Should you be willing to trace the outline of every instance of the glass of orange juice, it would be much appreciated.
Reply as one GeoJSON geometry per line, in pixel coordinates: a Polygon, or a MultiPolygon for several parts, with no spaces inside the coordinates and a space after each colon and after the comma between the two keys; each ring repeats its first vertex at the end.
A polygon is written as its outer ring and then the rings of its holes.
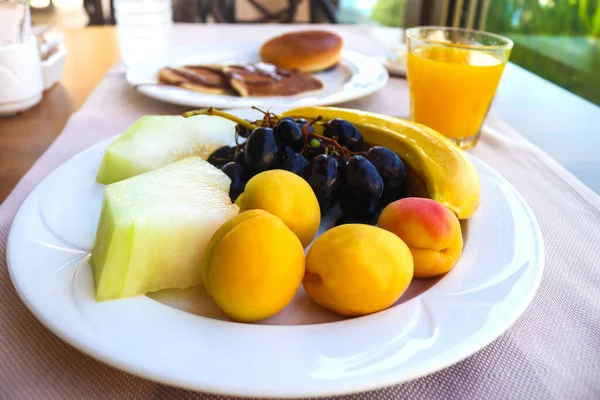
{"type": "Polygon", "coordinates": [[[513,45],[511,40],[499,35],[467,29],[444,27],[414,27],[406,30],[408,52],[407,61],[407,77],[410,85],[411,101],[411,117],[414,121],[430,127],[445,135],[463,148],[475,147],[479,139],[481,126],[488,111],[513,45]]]}

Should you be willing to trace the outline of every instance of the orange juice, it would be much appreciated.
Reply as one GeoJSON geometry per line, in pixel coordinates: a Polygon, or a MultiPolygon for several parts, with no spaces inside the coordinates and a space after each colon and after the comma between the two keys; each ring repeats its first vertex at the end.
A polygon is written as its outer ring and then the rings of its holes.
{"type": "Polygon", "coordinates": [[[486,115],[499,83],[506,61],[488,52],[454,47],[431,46],[412,49],[409,53],[407,71],[411,94],[411,111],[413,120],[428,126],[451,138],[470,138],[476,136],[486,115]]]}

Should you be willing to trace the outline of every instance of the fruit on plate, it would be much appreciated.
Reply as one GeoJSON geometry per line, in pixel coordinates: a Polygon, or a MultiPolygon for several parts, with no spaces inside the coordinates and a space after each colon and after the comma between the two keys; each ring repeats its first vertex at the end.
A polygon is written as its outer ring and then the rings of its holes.
{"type": "Polygon", "coordinates": [[[270,170],[258,174],[249,180],[242,195],[236,203],[240,207],[240,211],[256,209],[265,210],[281,219],[291,231],[295,233],[304,247],[308,246],[314,238],[318,230],[320,222],[320,211],[318,201],[309,184],[303,179],[294,173],[283,170],[270,170]]]}
{"type": "Polygon", "coordinates": [[[432,277],[446,273],[453,268],[461,254],[463,247],[463,241],[460,224],[455,214],[450,211],[447,207],[433,200],[424,198],[404,198],[388,205],[381,214],[378,222],[378,226],[395,234],[407,244],[412,254],[414,262],[414,276],[418,278],[432,277]]]}
{"type": "Polygon", "coordinates": [[[311,121],[301,118],[282,117],[269,112],[263,112],[263,120],[247,121],[228,113],[211,108],[184,113],[187,118],[196,115],[211,115],[225,118],[237,123],[236,130],[238,136],[247,137],[247,141],[232,147],[219,148],[209,156],[209,161],[223,170],[233,180],[229,196],[239,204],[237,197],[249,178],[265,170],[283,169],[303,177],[310,185],[318,201],[322,216],[339,202],[342,213],[339,223],[351,221],[375,225],[381,209],[390,202],[407,196],[407,183],[403,162],[394,152],[381,146],[375,146],[367,151],[362,135],[352,123],[338,118],[324,123],[319,117],[311,121]],[[323,135],[315,131],[322,130],[323,135]]]}
{"type": "Polygon", "coordinates": [[[221,170],[230,178],[231,182],[229,193],[232,201],[236,201],[237,199],[243,191],[247,182],[247,180],[243,166],[239,163],[231,161],[222,166],[221,170]]]}
{"type": "Polygon", "coordinates": [[[251,132],[244,146],[244,163],[249,168],[251,173],[254,174],[270,169],[275,165],[278,147],[273,129],[266,127],[259,127],[251,132]]]}
{"type": "Polygon", "coordinates": [[[380,201],[381,206],[385,206],[395,200],[402,198],[407,197],[406,167],[400,157],[392,151],[382,146],[373,146],[367,152],[365,157],[374,165],[382,178],[384,189],[380,201]]]}
{"type": "Polygon", "coordinates": [[[202,268],[206,290],[221,310],[235,321],[251,322],[270,317],[286,307],[295,295],[304,275],[305,267],[304,250],[296,235],[277,217],[263,210],[250,210],[241,213],[223,225],[214,235],[208,244],[202,268]]]}
{"type": "Polygon", "coordinates": [[[338,118],[329,120],[323,131],[325,136],[331,139],[337,137],[340,145],[344,146],[349,150],[353,152],[361,152],[364,148],[364,138],[355,126],[348,121],[338,118]]]}
{"type": "Polygon", "coordinates": [[[343,175],[345,186],[341,191],[339,204],[343,217],[355,218],[364,222],[370,221],[379,210],[379,203],[384,187],[382,177],[374,165],[362,155],[356,155],[349,158],[343,169],[343,175]]]}
{"type": "Polygon", "coordinates": [[[304,175],[307,181],[316,195],[318,201],[323,215],[333,207],[338,200],[343,178],[339,162],[334,156],[323,154],[319,154],[312,159],[304,175]]]}
{"type": "Polygon", "coordinates": [[[189,156],[199,156],[205,159],[218,147],[235,144],[235,123],[223,118],[213,118],[202,116],[195,118],[185,118],[181,116],[165,116],[151,115],[141,117],[111,144],[105,151],[97,177],[99,183],[108,184],[122,180],[169,164],[189,156]]]}
{"type": "Polygon", "coordinates": [[[91,260],[97,301],[137,295],[168,288],[188,288],[201,283],[201,265],[205,247],[214,233],[225,222],[238,213],[238,207],[232,203],[228,195],[230,180],[224,173],[199,157],[190,157],[157,169],[107,186],[105,190],[101,213],[91,260]]]}
{"type": "Polygon", "coordinates": [[[308,252],[306,260],[306,272],[303,281],[303,287],[311,298],[321,306],[346,316],[360,316],[383,310],[394,304],[409,286],[413,276],[413,259],[410,251],[404,242],[395,235],[383,229],[363,224],[346,224],[331,229],[317,238],[308,252]]]}
{"type": "Polygon", "coordinates": [[[303,107],[286,111],[282,116],[312,120],[319,118],[325,121],[341,118],[353,124],[361,133],[365,142],[386,147],[396,154],[422,177],[426,185],[429,197],[447,206],[461,219],[466,219],[472,216],[478,208],[480,200],[480,183],[477,171],[465,152],[442,135],[432,129],[417,123],[384,115],[355,110],[325,107],[303,107]]]}

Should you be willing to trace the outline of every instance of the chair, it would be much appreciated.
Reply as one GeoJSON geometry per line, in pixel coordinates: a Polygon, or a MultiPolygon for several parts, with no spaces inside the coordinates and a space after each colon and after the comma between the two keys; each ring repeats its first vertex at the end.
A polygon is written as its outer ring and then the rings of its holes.
{"type": "Polygon", "coordinates": [[[173,11],[173,20],[176,22],[186,22],[191,23],[195,22],[206,23],[210,14],[213,1],[209,0],[179,0],[174,2],[173,11]]]}
{"type": "Polygon", "coordinates": [[[338,19],[337,15],[338,11],[339,1],[323,0],[310,0],[311,23],[316,23],[320,22],[320,12],[325,16],[326,22],[334,23],[338,23],[338,19]]]}
{"type": "MultiPolygon", "coordinates": [[[[274,10],[266,5],[274,3],[266,0],[179,0],[174,2],[173,18],[175,22],[207,22],[211,16],[216,23],[286,23],[297,22],[298,11],[300,6],[303,2],[308,2],[309,15],[306,22],[316,23],[323,22],[338,23],[337,13],[339,0],[281,0],[277,2],[284,4],[274,10]],[[242,6],[259,16],[251,19],[242,19],[236,16],[236,8],[242,6]]],[[[115,17],[113,0],[110,3],[109,17],[106,19],[101,0],[84,0],[84,7],[89,17],[89,25],[98,25],[115,24],[115,17]]]]}
{"type": "MultiPolygon", "coordinates": [[[[264,23],[275,22],[280,23],[305,22],[296,18],[300,6],[305,0],[281,0],[277,3],[284,3],[273,12],[272,7],[268,7],[267,3],[273,4],[273,1],[249,0],[229,0],[223,1],[213,0],[213,16],[217,22],[232,23],[264,23]],[[236,7],[245,7],[251,11],[258,11],[259,17],[250,20],[236,18],[236,7]]],[[[323,22],[338,23],[337,13],[338,5],[338,1],[334,0],[308,0],[309,18],[306,22],[315,23],[323,22]]]]}
{"type": "Polygon", "coordinates": [[[274,11],[258,0],[246,0],[245,2],[251,11],[258,11],[259,17],[254,19],[242,19],[236,18],[236,7],[240,5],[238,0],[226,0],[224,1],[212,1],[212,14],[216,22],[223,23],[270,23],[274,22],[283,23],[288,23],[293,22],[296,14],[299,3],[303,0],[288,0],[279,2],[284,4],[274,11]]]}
{"type": "MultiPolygon", "coordinates": [[[[104,25],[108,23],[105,19],[101,0],[84,0],[83,5],[85,10],[88,15],[89,19],[88,25],[94,26],[97,25],[104,25]]],[[[111,16],[115,14],[111,11],[111,16]]],[[[112,0],[111,2],[111,9],[112,7],[112,0]]]]}

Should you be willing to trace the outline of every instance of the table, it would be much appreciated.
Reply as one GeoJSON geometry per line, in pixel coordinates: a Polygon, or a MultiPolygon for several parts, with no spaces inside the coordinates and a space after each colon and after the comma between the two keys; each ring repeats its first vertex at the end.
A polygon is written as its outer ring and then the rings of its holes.
{"type": "MultiPolygon", "coordinates": [[[[600,108],[589,102],[509,62],[505,72],[492,108],[494,113],[551,156],[598,194],[600,192],[600,137],[597,123],[600,119],[600,108]]],[[[17,117],[0,121],[0,202],[4,200],[18,181],[62,130],[69,116],[79,108],[110,67],[119,59],[118,39],[115,27],[90,27],[82,29],[62,30],[69,53],[60,83],[48,90],[39,105],[17,117]]]]}
{"type": "MultiPolygon", "coordinates": [[[[480,145],[469,152],[485,161],[511,182],[527,202],[536,216],[544,238],[545,266],[539,290],[524,313],[506,333],[469,358],[439,372],[403,385],[348,398],[353,399],[415,398],[420,399],[599,398],[600,367],[597,361],[600,342],[598,295],[600,271],[597,267],[600,251],[600,198],[555,161],[496,117],[489,116],[480,145]]],[[[196,395],[175,388],[146,381],[106,366],[82,354],[42,326],[27,309],[12,286],[6,262],[7,237],[15,214],[30,191],[51,171],[82,150],[125,129],[143,114],[179,114],[185,109],[154,101],[133,91],[124,80],[125,69],[119,66],[109,71],[81,110],[71,117],[63,132],[18,185],[16,190],[0,206],[0,343],[0,399],[98,398],[120,398],[134,396],[141,399],[214,398],[204,394],[196,395]]],[[[548,128],[561,116],[548,114],[543,107],[552,104],[552,95],[576,105],[577,100],[546,84],[547,91],[540,93],[528,74],[512,66],[506,75],[516,78],[511,91],[498,93],[498,106],[549,120],[548,128]],[[534,92],[540,103],[527,103],[528,92],[534,92]]],[[[265,25],[259,26],[216,26],[210,25],[176,26],[176,42],[185,45],[202,39],[226,46],[227,40],[238,40],[242,32],[249,39],[257,40],[296,27],[265,25]]],[[[390,114],[408,115],[408,85],[405,80],[393,79],[382,90],[368,97],[346,104],[352,107],[390,114]]],[[[368,26],[336,26],[337,30],[354,49],[370,56],[382,54],[388,47],[378,41],[368,26]]],[[[528,265],[517,263],[517,268],[501,273],[508,294],[511,288],[509,278],[528,265]]],[[[360,374],[362,363],[359,353],[358,364],[344,371],[360,374]]],[[[559,135],[563,147],[572,146],[574,135],[566,139],[559,135]]],[[[44,246],[64,248],[65,243],[38,242],[44,246]]],[[[487,288],[477,285],[468,295],[487,288]]],[[[72,264],[65,273],[77,272],[72,264]]],[[[424,337],[416,346],[429,343],[424,337]]],[[[580,105],[569,113],[577,115],[580,105]]],[[[66,215],[60,222],[76,216],[66,215]]],[[[52,285],[43,290],[57,290],[52,285]]]]}
{"type": "Polygon", "coordinates": [[[516,65],[508,63],[491,110],[520,133],[548,154],[598,194],[600,193],[600,107],[553,84],[516,65]]]}

